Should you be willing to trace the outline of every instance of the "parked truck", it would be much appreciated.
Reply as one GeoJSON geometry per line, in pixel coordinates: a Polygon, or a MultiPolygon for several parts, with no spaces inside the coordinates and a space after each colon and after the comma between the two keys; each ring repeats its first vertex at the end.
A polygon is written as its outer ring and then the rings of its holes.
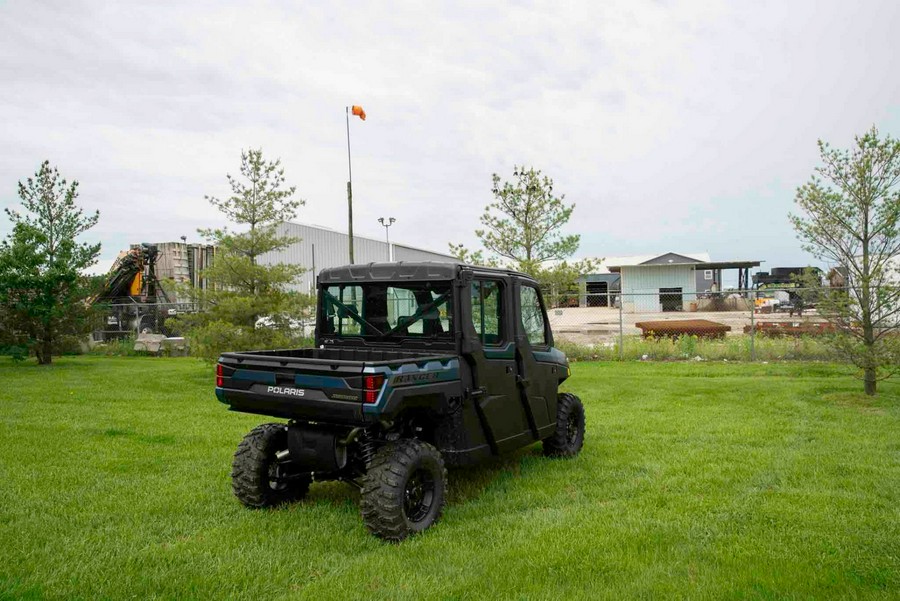
{"type": "Polygon", "coordinates": [[[313,481],[340,480],[360,488],[362,518],[372,534],[395,542],[431,526],[441,515],[447,492],[447,466],[467,466],[542,440],[544,455],[569,458],[578,454],[584,442],[585,416],[581,401],[574,395],[557,390],[570,373],[566,356],[555,347],[540,290],[533,278],[517,272],[448,263],[399,263],[351,265],[322,271],[319,276],[315,348],[224,353],[216,367],[216,396],[232,410],[282,418],[288,422],[260,424],[239,443],[232,467],[233,492],[246,507],[268,507],[303,498],[313,481]]]}

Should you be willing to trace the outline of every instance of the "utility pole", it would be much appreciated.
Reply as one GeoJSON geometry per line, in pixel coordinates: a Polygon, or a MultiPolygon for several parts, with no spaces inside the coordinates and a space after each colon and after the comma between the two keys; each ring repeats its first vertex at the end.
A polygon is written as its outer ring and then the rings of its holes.
{"type": "Polygon", "coordinates": [[[381,216],[377,221],[385,228],[386,234],[386,241],[388,248],[388,260],[393,262],[393,257],[392,248],[390,244],[389,233],[389,227],[395,223],[396,219],[392,217],[385,218],[381,216]]]}

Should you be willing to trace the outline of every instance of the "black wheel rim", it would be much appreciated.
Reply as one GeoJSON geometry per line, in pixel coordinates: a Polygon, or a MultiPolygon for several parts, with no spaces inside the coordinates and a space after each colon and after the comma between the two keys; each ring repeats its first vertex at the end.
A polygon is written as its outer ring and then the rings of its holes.
{"type": "Polygon", "coordinates": [[[433,504],[435,493],[435,482],[431,473],[423,468],[419,468],[411,474],[405,485],[404,496],[404,510],[408,519],[413,522],[422,521],[430,512],[433,504]]]}
{"type": "Polygon", "coordinates": [[[567,443],[571,446],[576,444],[579,432],[579,422],[578,415],[574,412],[569,415],[567,422],[566,433],[567,443]]]}
{"type": "Polygon", "coordinates": [[[276,491],[284,491],[287,487],[287,482],[285,481],[282,469],[279,463],[274,461],[269,464],[268,471],[268,484],[271,490],[276,491]]]}

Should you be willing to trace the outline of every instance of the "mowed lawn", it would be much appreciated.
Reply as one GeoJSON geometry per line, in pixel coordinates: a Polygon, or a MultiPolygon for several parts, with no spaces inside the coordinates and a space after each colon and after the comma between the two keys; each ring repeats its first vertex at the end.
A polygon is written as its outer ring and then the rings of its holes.
{"type": "Polygon", "coordinates": [[[726,598],[900,597],[900,384],[886,383],[875,400],[866,399],[847,368],[820,364],[575,363],[567,389],[581,396],[587,408],[587,441],[582,455],[574,460],[544,460],[538,444],[477,470],[451,471],[451,498],[442,521],[427,533],[398,545],[384,544],[367,533],[357,512],[357,494],[348,484],[314,484],[308,501],[265,512],[243,509],[230,493],[230,456],[243,434],[266,418],[230,413],[214,399],[212,369],[194,359],[64,358],[49,368],[0,360],[0,598],[406,599],[691,597],[726,598]]]}

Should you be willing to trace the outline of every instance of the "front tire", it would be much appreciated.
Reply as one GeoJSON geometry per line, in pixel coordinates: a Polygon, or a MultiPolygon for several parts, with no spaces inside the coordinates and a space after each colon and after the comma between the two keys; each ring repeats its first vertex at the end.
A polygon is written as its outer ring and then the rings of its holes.
{"type": "Polygon", "coordinates": [[[307,494],[311,481],[308,475],[291,475],[285,468],[285,464],[277,460],[276,453],[287,449],[287,430],[285,424],[269,423],[258,426],[245,436],[239,445],[234,456],[231,475],[233,492],[243,505],[254,508],[265,508],[300,500],[307,494]]]}
{"type": "Polygon", "coordinates": [[[438,520],[443,510],[447,488],[447,474],[443,460],[438,450],[430,444],[415,439],[404,439],[384,446],[377,451],[363,480],[360,506],[363,519],[368,529],[377,536],[388,541],[397,542],[426,529],[438,520]]]}
{"type": "Polygon", "coordinates": [[[549,437],[543,440],[543,450],[545,455],[551,457],[573,457],[579,454],[584,444],[585,428],[585,414],[583,404],[577,396],[569,393],[558,394],[557,425],[555,432],[549,437]]]}

